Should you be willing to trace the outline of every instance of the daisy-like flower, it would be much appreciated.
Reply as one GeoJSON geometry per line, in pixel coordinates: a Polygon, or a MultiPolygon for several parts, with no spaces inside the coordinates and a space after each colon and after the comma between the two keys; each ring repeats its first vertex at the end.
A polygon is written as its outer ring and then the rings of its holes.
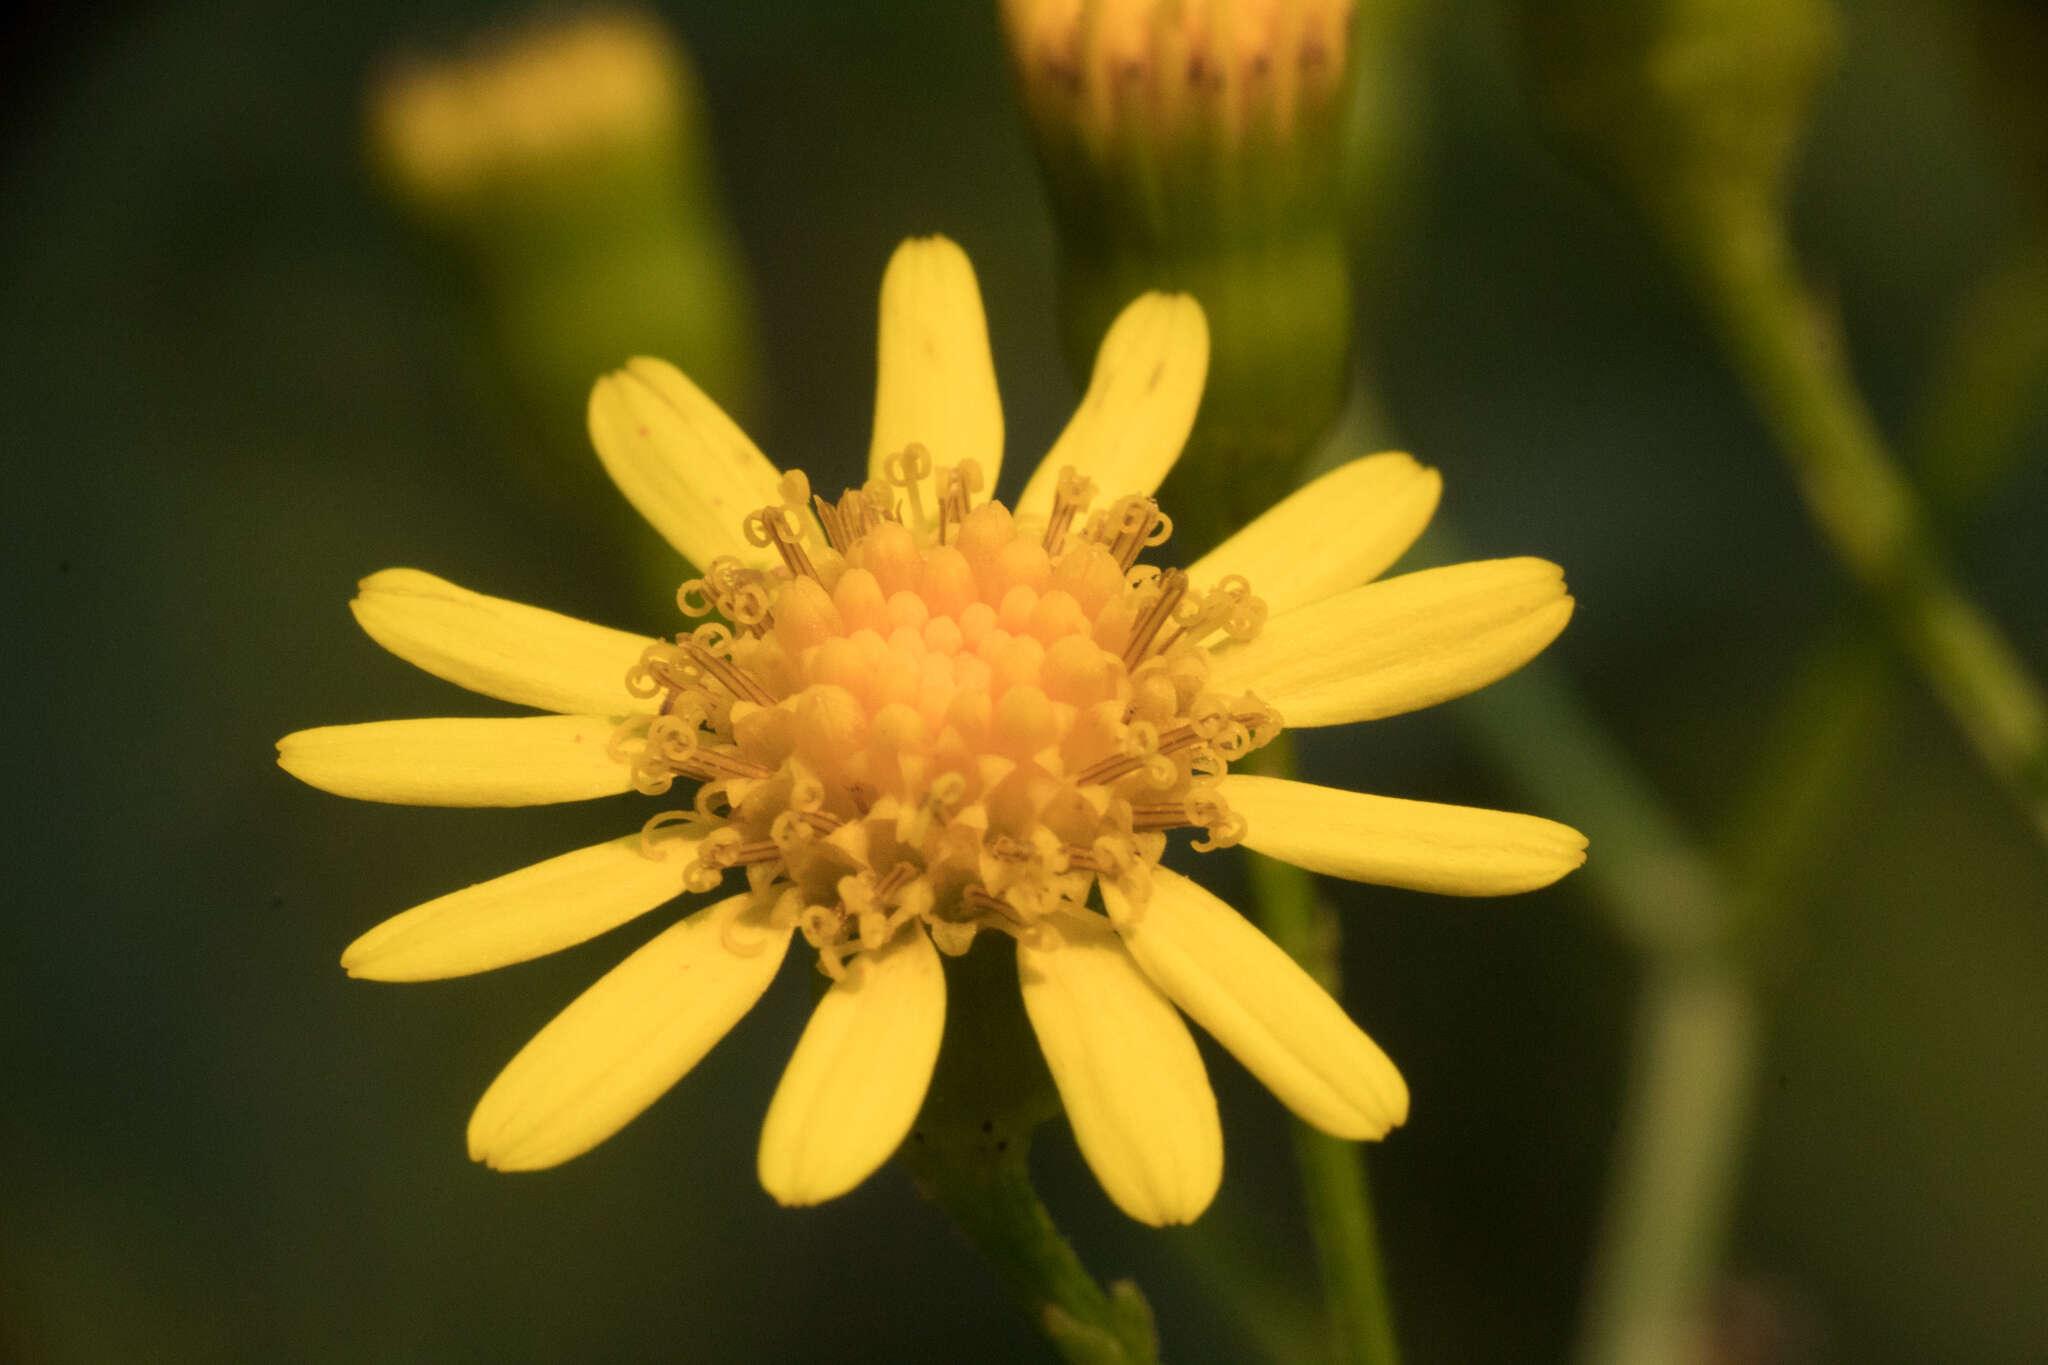
{"type": "Polygon", "coordinates": [[[638,359],[597,383],[588,413],[596,451],[628,499],[704,574],[678,591],[681,612],[704,622],[670,639],[645,638],[469,591],[415,569],[368,577],[352,609],[375,641],[440,678],[553,715],[394,721],[303,730],[280,741],[280,764],[310,785],[355,798],[430,805],[528,805],[639,791],[674,801],[634,832],[432,900],[375,927],[344,952],[350,974],[387,981],[451,977],[527,960],[589,939],[685,894],[716,898],[646,942],[548,1024],[489,1086],[468,1127],[470,1154],[500,1170],[547,1168],[593,1148],[671,1088],[758,1000],[799,935],[830,978],[770,1104],[757,1156],[761,1183],[783,1204],[813,1204],[852,1189],[891,1155],[918,1115],[945,1027],[944,954],[960,954],[985,930],[1014,937],[1021,994],[1083,1155],[1120,1208],[1152,1225],[1193,1220],[1218,1188],[1223,1148],[1214,1097],[1183,1014],[1199,1023],[1304,1120],[1347,1139],[1378,1138],[1407,1115],[1407,1088],[1388,1058],[1299,966],[1221,899],[1158,862],[1172,830],[1194,830],[1197,850],[1238,843],[1325,874],[1453,894],[1494,895],[1541,887],[1583,862],[1582,836],[1531,816],[1394,799],[1227,771],[1281,730],[1390,716],[1470,691],[1520,666],[1559,633],[1573,608],[1556,566],[1531,558],[1469,563],[1373,582],[1417,537],[1438,501],[1439,477],[1400,453],[1355,460],[1302,489],[1184,572],[1139,564],[1170,528],[1151,497],[1189,435],[1207,367],[1207,325],[1192,299],[1153,293],[1134,301],[1109,330],[1081,406],[1012,509],[984,497],[1002,462],[1003,424],[977,283],[957,246],[937,237],[904,243],[884,275],[870,482],[831,500],[774,466],[692,382],[660,360],[638,359]]]}

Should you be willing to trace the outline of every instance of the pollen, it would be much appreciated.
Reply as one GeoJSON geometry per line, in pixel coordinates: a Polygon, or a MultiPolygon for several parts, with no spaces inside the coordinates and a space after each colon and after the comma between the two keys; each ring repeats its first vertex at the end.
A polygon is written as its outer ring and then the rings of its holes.
{"type": "Polygon", "coordinates": [[[1228,765],[1279,734],[1281,718],[1254,695],[1221,695],[1208,687],[1210,647],[1256,636],[1266,610],[1241,577],[1197,591],[1183,573],[1137,562],[1172,531],[1151,497],[1122,495],[1099,506],[1096,487],[1067,469],[1048,517],[1022,521],[996,500],[976,501],[982,477],[973,463],[935,468],[928,450],[913,444],[883,464],[886,476],[828,502],[798,472],[784,477],[780,503],[751,512],[742,527],[749,542],[781,562],[767,569],[719,558],[677,592],[682,613],[704,623],[646,651],[626,679],[633,695],[659,703],[615,732],[612,747],[649,795],[696,783],[691,806],[648,821],[648,842],[685,832],[696,839],[684,883],[705,891],[738,869],[777,923],[803,932],[829,976],[918,922],[944,952],[963,953],[982,929],[1036,942],[1047,914],[1086,910],[1098,878],[1141,905],[1170,830],[1197,830],[1199,850],[1237,843],[1245,827],[1216,789],[1228,765]]]}

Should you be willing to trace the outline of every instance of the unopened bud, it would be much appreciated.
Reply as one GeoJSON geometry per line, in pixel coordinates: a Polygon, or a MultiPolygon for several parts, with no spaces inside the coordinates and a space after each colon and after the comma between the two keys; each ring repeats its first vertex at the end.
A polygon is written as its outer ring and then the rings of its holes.
{"type": "Polygon", "coordinates": [[[1713,218],[1725,210],[1775,206],[1807,118],[1811,95],[1835,53],[1835,14],[1826,0],[1517,0],[1524,79],[1540,117],[1571,151],[1656,218],[1713,218]]]}
{"type": "Polygon", "coordinates": [[[1352,0],[1004,0],[1004,25],[1061,233],[1063,332],[1078,370],[1121,307],[1148,288],[1189,291],[1207,312],[1212,346],[1207,392],[1182,470],[1213,488],[1227,486],[1254,504],[1277,494],[1340,408],[1348,385],[1351,305],[1340,170],[1351,79],[1352,0]]]}
{"type": "Polygon", "coordinates": [[[525,451],[552,498],[583,500],[611,515],[617,503],[589,460],[582,416],[591,378],[637,353],[673,358],[726,407],[744,410],[753,380],[753,333],[745,277],[716,196],[696,81],[683,48],[652,15],[625,8],[532,18],[479,35],[459,52],[394,61],[372,84],[368,115],[371,158],[387,190],[444,252],[459,275],[521,409],[515,426],[540,438],[525,451]]]}

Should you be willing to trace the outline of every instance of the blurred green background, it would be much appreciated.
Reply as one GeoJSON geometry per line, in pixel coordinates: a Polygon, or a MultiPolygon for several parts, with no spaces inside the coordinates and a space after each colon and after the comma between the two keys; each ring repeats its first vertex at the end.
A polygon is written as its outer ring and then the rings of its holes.
{"type": "MultiPolygon", "coordinates": [[[[345,611],[356,578],[394,564],[624,627],[672,629],[606,512],[546,495],[520,470],[541,427],[509,416],[486,344],[442,266],[377,193],[362,150],[365,77],[396,44],[450,39],[502,12],[484,5],[137,4],[44,23],[16,69],[0,190],[16,885],[0,918],[0,1358],[15,1360],[1046,1360],[1046,1349],[895,1167],[820,1210],[779,1210],[752,1178],[758,1121],[808,1005],[808,957],[679,1090],[595,1154],[538,1177],[495,1176],[464,1158],[462,1127],[485,1083],[538,1026],[649,931],[636,925],[558,957],[468,980],[405,988],[347,981],[340,947],[395,910],[640,821],[635,798],[532,811],[421,811],[350,803],[300,787],[273,766],[271,741],[296,727],[490,709],[379,652],[345,611]]],[[[1554,650],[1677,810],[1707,821],[1733,789],[1798,655],[1845,597],[1751,408],[1646,239],[1535,137],[1512,75],[1505,13],[1490,3],[1421,7],[1407,171],[1360,301],[1361,345],[1392,430],[1446,477],[1445,505],[1476,554],[1541,554],[1565,565],[1582,607],[1554,650]]],[[[1764,1073],[1721,1305],[1767,1360],[2036,1362],[2048,1358],[2048,855],[1917,690],[1878,738],[1768,979],[1764,1073]]],[[[766,451],[833,487],[865,458],[878,275],[897,239],[942,230],[965,245],[980,273],[1009,420],[1010,492],[1077,396],[1059,355],[1052,234],[990,5],[780,3],[667,6],[703,78],[718,174],[757,303],[762,365],[749,428],[766,451]]],[[[1405,1068],[1416,1112],[1371,1158],[1405,1348],[1413,1362],[1549,1361],[1568,1352],[1616,1121],[1636,969],[1570,880],[1543,894],[1474,904],[1345,886],[1347,1006],[1405,1068]]],[[[1860,0],[1800,168],[1794,222],[1880,417],[1904,438],[1958,301],[2027,237],[2030,189],[1943,0],[1860,0]]],[[[1279,1106],[1212,1049],[1230,1155],[1222,1196],[1194,1229],[1152,1232],[1112,1210],[1055,1124],[1037,1153],[1045,1196],[1096,1270],[1144,1284],[1172,1360],[1302,1360],[1318,1346],[1314,1273],[1279,1106]]],[[[1969,584],[2048,674],[2048,405],[2033,405],[2022,471],[1957,532],[1969,584]]],[[[1514,807],[1518,793],[1465,747],[1454,706],[1333,736],[1310,775],[1392,794],[1514,807]]]]}

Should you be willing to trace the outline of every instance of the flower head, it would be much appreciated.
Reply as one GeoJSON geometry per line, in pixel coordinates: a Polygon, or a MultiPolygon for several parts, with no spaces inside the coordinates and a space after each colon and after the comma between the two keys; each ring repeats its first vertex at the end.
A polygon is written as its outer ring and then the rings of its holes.
{"type": "Polygon", "coordinates": [[[1198,850],[1239,842],[1333,875],[1462,894],[1499,894],[1547,884],[1582,861],[1583,838],[1535,817],[1371,797],[1228,771],[1281,728],[1386,716],[1464,692],[1521,665],[1560,630],[1572,608],[1555,567],[1534,559],[1465,564],[1369,584],[1418,534],[1437,501],[1438,478],[1402,454],[1359,459],[1309,486],[1183,573],[1140,562],[1171,528],[1152,497],[1191,427],[1208,354],[1202,312],[1183,296],[1144,296],[1111,327],[1080,409],[1012,510],[983,496],[1001,465],[1002,423],[977,286],[958,247],[932,238],[901,247],[883,281],[880,383],[868,483],[832,498],[775,469],[688,379],[659,361],[637,359],[596,386],[590,429],[605,466],[638,509],[704,572],[677,595],[694,628],[654,641],[472,593],[413,569],[368,578],[354,610],[370,635],[406,659],[476,691],[558,713],[534,718],[402,721],[304,731],[280,742],[281,764],[307,782],[349,796],[433,804],[523,804],[638,791],[687,797],[628,835],[426,903],[366,933],[342,959],[353,975],[408,981],[485,970],[578,943],[677,897],[727,892],[649,941],[547,1025],[492,1084],[469,1126],[472,1155],[502,1169],[550,1167],[603,1141],[677,1081],[757,1000],[798,936],[831,978],[769,1108],[758,1159],[763,1185],[784,1203],[812,1203],[850,1190],[891,1154],[918,1114],[945,1024],[942,961],[990,930],[1015,941],[1021,995],[1083,1152],[1119,1206],[1153,1224],[1195,1218],[1221,1178],[1221,1132],[1202,1062],[1180,1014],[1199,1021],[1298,1114],[1333,1134],[1376,1138],[1406,1117],[1407,1090],[1392,1064],[1307,975],[1229,906],[1158,861],[1174,830],[1194,831],[1198,850]]]}
{"type": "Polygon", "coordinates": [[[644,151],[676,142],[695,115],[697,90],[684,53],[652,16],[623,8],[541,19],[492,33],[463,55],[395,65],[378,78],[369,110],[373,154],[398,188],[425,207],[486,192],[496,183],[550,173],[627,146],[644,151]]]}

